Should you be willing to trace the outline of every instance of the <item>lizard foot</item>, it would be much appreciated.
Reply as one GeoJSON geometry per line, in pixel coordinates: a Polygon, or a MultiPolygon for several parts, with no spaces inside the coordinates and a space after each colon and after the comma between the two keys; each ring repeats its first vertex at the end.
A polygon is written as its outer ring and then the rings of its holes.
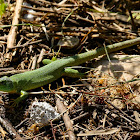
{"type": "Polygon", "coordinates": [[[20,97],[16,98],[18,99],[13,99],[13,100],[9,102],[12,103],[11,107],[16,107],[17,106],[18,108],[19,103],[28,97],[28,93],[24,91],[20,90],[22,91],[19,93],[21,93],[20,97]]]}

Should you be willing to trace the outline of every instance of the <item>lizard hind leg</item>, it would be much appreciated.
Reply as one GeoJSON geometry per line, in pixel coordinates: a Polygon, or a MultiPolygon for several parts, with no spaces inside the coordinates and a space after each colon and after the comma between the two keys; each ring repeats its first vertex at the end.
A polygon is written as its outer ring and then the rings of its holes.
{"type": "Polygon", "coordinates": [[[49,63],[53,62],[53,60],[47,59],[43,59],[42,63],[45,65],[49,64],[49,63]]]}
{"type": "Polygon", "coordinates": [[[62,75],[74,78],[82,78],[86,76],[85,73],[81,73],[77,70],[71,68],[67,68],[64,70],[64,74],[62,75]]]}

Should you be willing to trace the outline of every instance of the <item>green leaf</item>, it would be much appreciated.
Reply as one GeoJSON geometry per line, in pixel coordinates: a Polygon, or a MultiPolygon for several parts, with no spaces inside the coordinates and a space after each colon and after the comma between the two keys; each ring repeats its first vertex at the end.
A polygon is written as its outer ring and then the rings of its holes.
{"type": "Polygon", "coordinates": [[[3,17],[1,16],[5,13],[7,5],[8,4],[5,4],[3,0],[0,0],[0,17],[3,17]]]}
{"type": "Polygon", "coordinates": [[[136,17],[138,13],[134,13],[132,15],[134,19],[136,17]]]}
{"type": "MultiPolygon", "coordinates": [[[[140,18],[140,13],[136,12],[132,14],[133,18],[139,20],[140,18]]],[[[131,19],[130,16],[129,16],[127,20],[128,21],[131,19]]]]}
{"type": "Polygon", "coordinates": [[[136,18],[137,20],[140,19],[140,15],[139,14],[136,18]]]}

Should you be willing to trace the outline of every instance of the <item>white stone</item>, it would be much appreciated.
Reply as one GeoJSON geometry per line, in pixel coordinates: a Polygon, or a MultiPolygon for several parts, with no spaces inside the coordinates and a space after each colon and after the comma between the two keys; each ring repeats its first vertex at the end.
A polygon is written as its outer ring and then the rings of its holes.
{"type": "Polygon", "coordinates": [[[60,115],[58,114],[60,113],[57,113],[54,107],[53,107],[48,103],[44,102],[40,102],[34,101],[32,104],[30,114],[30,120],[33,121],[31,122],[36,124],[40,123],[44,125],[48,124],[50,122],[48,121],[55,118],[60,115]]]}

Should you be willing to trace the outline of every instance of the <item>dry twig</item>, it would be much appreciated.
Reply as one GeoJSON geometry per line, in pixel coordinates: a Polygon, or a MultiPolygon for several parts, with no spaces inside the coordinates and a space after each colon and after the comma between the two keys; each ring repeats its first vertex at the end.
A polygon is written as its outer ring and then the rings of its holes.
{"type": "MultiPolygon", "coordinates": [[[[69,117],[67,112],[65,113],[64,113],[62,117],[63,119],[68,132],[69,138],[71,140],[76,140],[74,132],[72,123],[69,117]]],[[[60,100],[59,97],[56,102],[56,103],[59,113],[62,113],[66,111],[66,109],[63,104],[60,100]]]]}
{"type": "Polygon", "coordinates": [[[16,5],[14,15],[12,22],[12,24],[7,40],[7,48],[10,48],[8,49],[13,48],[14,44],[15,44],[16,38],[18,28],[17,24],[18,26],[20,15],[21,10],[22,6],[21,8],[23,1],[24,0],[17,0],[16,3],[16,5]]]}

